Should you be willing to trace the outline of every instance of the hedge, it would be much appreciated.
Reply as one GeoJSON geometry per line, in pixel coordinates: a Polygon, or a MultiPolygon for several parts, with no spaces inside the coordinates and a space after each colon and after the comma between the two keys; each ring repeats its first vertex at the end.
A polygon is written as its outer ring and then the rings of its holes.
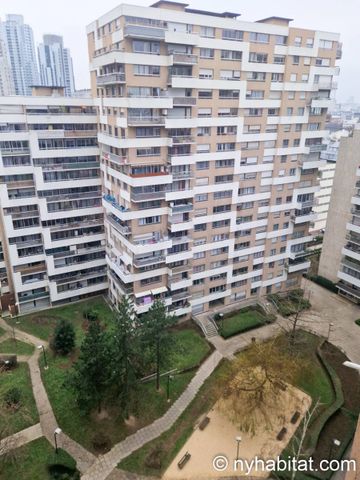
{"type": "Polygon", "coordinates": [[[329,290],[334,293],[337,293],[338,290],[335,283],[328,279],[319,275],[306,275],[305,277],[312,281],[329,290]]]}

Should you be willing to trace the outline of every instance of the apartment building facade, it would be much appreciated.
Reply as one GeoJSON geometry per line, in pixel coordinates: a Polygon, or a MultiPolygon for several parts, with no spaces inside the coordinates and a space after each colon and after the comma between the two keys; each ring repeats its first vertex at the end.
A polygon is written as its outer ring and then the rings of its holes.
{"type": "Polygon", "coordinates": [[[305,257],[310,223],[315,217],[313,210],[315,192],[319,189],[317,176],[323,144],[325,119],[338,69],[335,61],[341,57],[339,36],[333,33],[291,28],[289,19],[271,17],[254,23],[242,21],[236,13],[227,12],[220,14],[190,9],[186,4],[161,1],[148,8],[122,4],[87,26],[92,88],[99,114],[99,135],[106,236],[106,260],[108,265],[110,298],[115,302],[124,294],[130,294],[139,313],[146,312],[156,297],[162,299],[176,315],[196,314],[219,305],[225,305],[298,286],[302,274],[310,266],[305,257]]]}
{"type": "Polygon", "coordinates": [[[101,186],[97,132],[97,115],[91,98],[69,98],[63,96],[63,89],[35,88],[32,96],[0,97],[0,204],[1,240],[1,303],[3,309],[17,310],[22,313],[80,299],[107,290],[107,277],[105,255],[105,240],[101,199],[101,186]]]}
{"type": "Polygon", "coordinates": [[[360,304],[360,159],[359,155],[360,143],[360,125],[355,125],[353,132],[347,137],[341,138],[330,203],[319,268],[319,274],[329,279],[337,284],[339,293],[360,304]]]}

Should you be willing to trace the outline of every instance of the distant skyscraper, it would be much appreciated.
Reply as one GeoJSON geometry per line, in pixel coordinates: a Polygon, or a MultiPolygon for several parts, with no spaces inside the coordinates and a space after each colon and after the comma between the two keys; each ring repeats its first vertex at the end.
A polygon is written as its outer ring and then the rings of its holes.
{"type": "Polygon", "coordinates": [[[4,42],[8,52],[8,57],[10,61],[11,71],[16,95],[31,95],[31,86],[39,83],[39,76],[35,51],[33,34],[31,26],[24,24],[23,15],[12,15],[6,15],[6,20],[0,24],[1,36],[4,42]]]}
{"type": "Polygon", "coordinates": [[[0,96],[7,96],[15,94],[15,89],[11,69],[10,61],[7,49],[4,41],[0,34],[0,96]]]}
{"type": "Polygon", "coordinates": [[[40,77],[42,85],[51,86],[64,86],[65,88],[66,95],[70,95],[75,91],[74,80],[73,67],[69,49],[63,47],[63,39],[61,36],[48,34],[43,36],[43,43],[40,44],[38,48],[38,52],[40,71],[40,77]]]}

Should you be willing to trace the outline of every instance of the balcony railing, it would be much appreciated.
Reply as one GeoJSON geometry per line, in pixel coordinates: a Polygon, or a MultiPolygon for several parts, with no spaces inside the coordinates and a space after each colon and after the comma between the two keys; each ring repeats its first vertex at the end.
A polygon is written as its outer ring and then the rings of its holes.
{"type": "MultiPolygon", "coordinates": [[[[160,39],[165,39],[165,29],[153,27],[144,26],[136,25],[126,25],[124,29],[124,37],[128,36],[137,38],[160,39]]],[[[145,51],[141,53],[146,53],[145,51]]]]}
{"type": "Polygon", "coordinates": [[[197,64],[198,62],[198,56],[196,55],[191,54],[173,53],[173,63],[176,64],[197,64]]]}
{"type": "Polygon", "coordinates": [[[1,148],[1,154],[4,156],[13,155],[17,155],[30,154],[30,148],[28,147],[21,147],[19,148],[1,148]]]}
{"type": "Polygon", "coordinates": [[[157,192],[145,192],[139,193],[131,192],[131,201],[138,202],[150,200],[158,200],[165,199],[165,191],[161,191],[157,192]]]}
{"type": "Polygon", "coordinates": [[[174,145],[179,144],[186,144],[195,143],[195,138],[192,136],[184,135],[186,136],[172,136],[173,143],[174,145]]]}
{"type": "Polygon", "coordinates": [[[116,221],[113,217],[109,216],[106,217],[106,218],[115,228],[117,230],[123,235],[130,235],[131,233],[131,228],[128,226],[121,225],[120,223],[116,221]]]}
{"type": "Polygon", "coordinates": [[[128,117],[127,118],[127,122],[129,126],[148,125],[156,124],[159,125],[165,125],[165,116],[130,116],[128,117]]]}
{"type": "Polygon", "coordinates": [[[104,160],[109,160],[113,162],[119,164],[117,165],[122,165],[126,164],[128,160],[127,157],[117,155],[113,153],[108,152],[104,152],[103,151],[102,156],[104,160]]]}
{"type": "Polygon", "coordinates": [[[184,204],[180,205],[173,205],[171,206],[172,214],[182,213],[189,212],[193,210],[193,204],[184,204]]]}
{"type": "Polygon", "coordinates": [[[140,267],[153,264],[161,263],[165,262],[165,256],[161,255],[159,256],[154,256],[142,258],[138,258],[134,257],[133,262],[136,267],[140,267]]]}
{"type": "Polygon", "coordinates": [[[49,292],[47,291],[43,292],[38,292],[30,294],[25,295],[21,297],[19,297],[19,302],[21,303],[29,301],[35,299],[49,296],[49,292]]]}
{"type": "Polygon", "coordinates": [[[186,96],[182,97],[172,97],[173,99],[173,105],[181,105],[192,106],[196,105],[197,100],[196,97],[189,97],[186,96]]]}
{"type": "Polygon", "coordinates": [[[113,73],[101,75],[96,78],[96,80],[97,86],[101,86],[115,84],[120,84],[125,83],[125,73],[119,72],[117,73],[113,73]]]}
{"type": "Polygon", "coordinates": [[[314,144],[312,145],[307,145],[305,146],[309,148],[310,153],[314,153],[321,152],[327,149],[327,145],[323,144],[314,144]]]}

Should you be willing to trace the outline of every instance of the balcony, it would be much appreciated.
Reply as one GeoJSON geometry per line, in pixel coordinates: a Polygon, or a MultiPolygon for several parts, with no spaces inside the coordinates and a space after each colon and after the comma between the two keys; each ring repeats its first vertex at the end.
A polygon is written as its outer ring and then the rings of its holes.
{"type": "Polygon", "coordinates": [[[341,264],[356,271],[360,272],[360,263],[353,262],[345,258],[342,258],[341,260],[341,264]]]}
{"type": "Polygon", "coordinates": [[[193,65],[198,63],[198,56],[196,55],[190,54],[174,53],[172,54],[173,58],[173,64],[180,64],[189,65],[187,64],[193,65]]]}
{"type": "Polygon", "coordinates": [[[292,273],[304,270],[306,270],[310,267],[311,263],[311,262],[301,257],[297,259],[289,262],[289,264],[285,267],[288,272],[288,273],[292,273]]]}
{"type": "Polygon", "coordinates": [[[183,144],[190,144],[195,143],[195,138],[192,136],[184,135],[186,136],[173,136],[171,137],[174,145],[183,144]]]}
{"type": "Polygon", "coordinates": [[[193,177],[193,175],[191,171],[174,171],[176,172],[172,172],[173,180],[189,179],[193,177]]]}
{"type": "Polygon", "coordinates": [[[49,292],[47,291],[43,291],[45,292],[38,292],[30,294],[25,295],[21,297],[19,295],[19,303],[23,303],[28,301],[40,298],[49,297],[49,292]]]}
{"type": "Polygon", "coordinates": [[[123,165],[127,163],[128,161],[127,157],[117,155],[113,153],[107,152],[102,152],[102,156],[104,160],[108,160],[113,162],[119,165],[123,165]]]}
{"type": "Polygon", "coordinates": [[[165,198],[165,191],[152,192],[148,192],[136,193],[132,191],[130,197],[131,197],[131,201],[136,202],[141,202],[149,200],[164,200],[165,198]]]}
{"type": "Polygon", "coordinates": [[[360,289],[352,287],[351,285],[347,284],[342,281],[341,281],[336,285],[339,290],[339,293],[345,295],[345,296],[356,297],[354,298],[358,301],[360,298],[360,289]]]}
{"type": "Polygon", "coordinates": [[[98,86],[103,86],[117,84],[123,84],[126,82],[125,77],[125,73],[121,73],[119,72],[117,73],[113,73],[101,75],[96,78],[97,87],[98,86]]]}
{"type": "Polygon", "coordinates": [[[1,154],[2,156],[21,155],[25,154],[30,154],[30,148],[28,147],[21,147],[19,148],[1,148],[1,154]]]}
{"type": "Polygon", "coordinates": [[[333,81],[328,81],[326,82],[320,82],[317,84],[315,85],[317,86],[319,90],[328,90],[337,89],[338,85],[337,82],[333,81]]]}
{"type": "Polygon", "coordinates": [[[323,151],[327,149],[327,145],[323,144],[315,144],[311,145],[304,145],[309,148],[310,153],[318,153],[323,151]]]}
{"type": "Polygon", "coordinates": [[[174,106],[195,106],[197,102],[197,101],[196,97],[189,97],[186,96],[182,97],[172,97],[174,106]]]}
{"type": "MultiPolygon", "coordinates": [[[[172,205],[170,206],[172,215],[175,214],[189,212],[193,210],[193,204],[189,203],[190,204],[172,205]]],[[[177,222],[180,223],[182,222],[177,222]]]]}
{"type": "MultiPolygon", "coordinates": [[[[141,38],[158,40],[165,39],[165,29],[145,26],[135,25],[126,25],[124,29],[124,37],[141,38]]],[[[142,52],[145,53],[147,52],[142,52]]]]}
{"type": "Polygon", "coordinates": [[[128,226],[123,225],[121,224],[112,217],[108,215],[106,218],[109,223],[121,234],[125,236],[130,235],[131,233],[131,228],[128,226]]]}
{"type": "Polygon", "coordinates": [[[337,60],[342,58],[342,43],[338,42],[336,52],[336,58],[337,60]]]}
{"type": "Polygon", "coordinates": [[[127,119],[128,126],[138,126],[157,125],[165,125],[165,116],[128,116],[127,119]]]}
{"type": "Polygon", "coordinates": [[[163,255],[160,255],[156,256],[144,257],[140,258],[134,257],[133,259],[133,263],[135,267],[139,268],[141,267],[165,262],[165,256],[163,255]]]}

